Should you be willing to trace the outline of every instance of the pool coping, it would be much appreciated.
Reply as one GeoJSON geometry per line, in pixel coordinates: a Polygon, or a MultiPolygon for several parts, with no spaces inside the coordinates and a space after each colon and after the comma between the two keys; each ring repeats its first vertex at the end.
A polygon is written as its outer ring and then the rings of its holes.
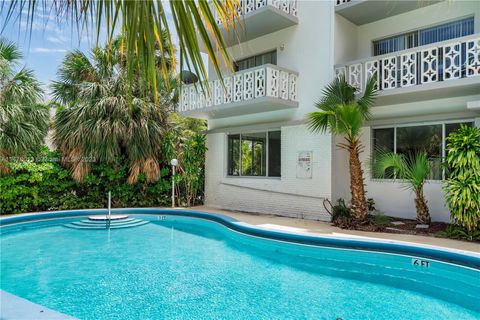
{"type": "Polygon", "coordinates": [[[77,318],[58,312],[35,303],[0,289],[0,300],[1,312],[0,316],[2,320],[23,320],[27,319],[44,320],[78,320],[77,318]]]}
{"type": "MultiPolygon", "coordinates": [[[[124,213],[154,215],[162,215],[183,216],[204,219],[219,223],[232,230],[249,235],[275,240],[284,241],[300,244],[316,246],[388,253],[398,254],[418,258],[423,258],[435,260],[480,270],[480,253],[463,250],[396,240],[350,237],[330,235],[323,235],[316,233],[279,230],[266,227],[252,225],[238,220],[227,215],[186,209],[152,208],[120,208],[112,209],[112,213],[124,213]]],[[[108,209],[79,209],[75,210],[52,211],[12,215],[0,218],[0,227],[18,223],[55,218],[82,216],[90,214],[106,214],[108,209]]]]}

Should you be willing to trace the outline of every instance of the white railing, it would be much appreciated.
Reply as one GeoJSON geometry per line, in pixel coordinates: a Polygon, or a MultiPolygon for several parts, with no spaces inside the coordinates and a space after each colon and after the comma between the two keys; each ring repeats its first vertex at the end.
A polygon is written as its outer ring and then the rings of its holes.
{"type": "Polygon", "coordinates": [[[337,6],[347,3],[351,2],[353,0],[335,0],[335,5],[337,6]]]}
{"type": "Polygon", "coordinates": [[[410,49],[335,66],[335,76],[344,75],[350,85],[356,87],[359,91],[363,90],[367,81],[372,77],[376,77],[378,90],[388,90],[425,84],[479,76],[480,72],[480,34],[464,37],[410,49]]]}
{"type": "Polygon", "coordinates": [[[208,91],[206,87],[202,90],[198,84],[186,85],[182,87],[182,91],[180,99],[179,111],[182,112],[194,110],[201,110],[206,108],[245,101],[249,101],[263,97],[270,97],[290,101],[297,101],[298,74],[275,65],[267,64],[262,66],[249,69],[238,72],[229,76],[224,77],[222,86],[221,80],[208,81],[208,91]]]}
{"type": "MultiPolygon", "coordinates": [[[[238,0],[240,4],[236,6],[237,15],[241,18],[244,15],[254,12],[254,11],[270,5],[276,8],[285,12],[286,13],[296,17],[298,12],[297,9],[297,0],[238,0]]],[[[216,10],[213,10],[217,23],[221,24],[222,22],[216,10]]]]}

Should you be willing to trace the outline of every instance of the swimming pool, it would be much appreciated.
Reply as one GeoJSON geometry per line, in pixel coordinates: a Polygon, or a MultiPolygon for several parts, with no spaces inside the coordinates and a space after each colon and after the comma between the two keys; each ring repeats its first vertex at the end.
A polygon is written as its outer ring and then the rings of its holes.
{"type": "Polygon", "coordinates": [[[47,307],[83,319],[358,319],[480,319],[480,258],[451,252],[399,245],[274,232],[253,227],[224,216],[193,212],[149,209],[122,210],[149,223],[133,228],[114,230],[80,230],[65,228],[65,224],[81,220],[89,211],[75,211],[43,215],[50,220],[30,221],[32,216],[2,218],[1,237],[1,289],[47,307]],[[451,259],[463,265],[452,264],[451,259]],[[378,251],[388,251],[397,253],[382,253],[378,251]]]}

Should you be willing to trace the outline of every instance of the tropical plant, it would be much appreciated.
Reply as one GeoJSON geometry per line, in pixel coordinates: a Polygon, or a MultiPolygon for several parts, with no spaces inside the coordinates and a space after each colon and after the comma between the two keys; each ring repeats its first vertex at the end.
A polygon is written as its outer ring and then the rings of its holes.
{"type": "Polygon", "coordinates": [[[206,121],[183,117],[173,112],[170,117],[171,128],[165,139],[165,156],[169,159],[178,158],[177,174],[172,179],[175,179],[178,197],[179,203],[188,206],[195,205],[201,196],[204,184],[205,160],[206,145],[205,136],[202,131],[206,130],[206,121]]]}
{"type": "Polygon", "coordinates": [[[443,188],[447,206],[451,213],[451,220],[456,224],[464,228],[470,233],[474,232],[480,225],[480,129],[462,125],[458,130],[450,134],[447,138],[447,154],[446,161],[448,178],[444,181],[443,188]]]}
{"type": "Polygon", "coordinates": [[[390,223],[390,217],[386,216],[384,212],[376,210],[375,210],[372,215],[372,223],[376,226],[380,228],[384,228],[388,226],[390,223]]]}
{"type": "Polygon", "coordinates": [[[465,229],[458,225],[449,225],[445,231],[441,231],[438,235],[454,239],[463,239],[471,241],[480,241],[480,230],[479,228],[472,230],[469,231],[465,229]]]}
{"type": "MultiPolygon", "coordinates": [[[[140,175],[138,182],[134,184],[125,183],[129,174],[127,164],[120,160],[114,166],[104,163],[98,163],[92,164],[92,170],[85,178],[83,183],[79,183],[72,179],[70,172],[59,164],[58,160],[62,156],[57,152],[53,152],[44,147],[34,159],[9,162],[10,173],[0,176],[0,214],[9,214],[25,212],[87,208],[106,208],[106,191],[112,191],[112,206],[117,207],[142,207],[165,206],[170,204],[170,183],[168,179],[162,179],[160,181],[148,183],[144,174],[140,175]]],[[[162,168],[162,175],[168,175],[168,168],[162,168]]]]}
{"type": "MultiPolygon", "coordinates": [[[[125,35],[121,44],[122,51],[126,56],[126,67],[129,83],[133,84],[137,75],[141,73],[145,81],[145,87],[149,88],[156,101],[157,93],[154,89],[157,85],[158,77],[157,48],[166,53],[160,36],[165,30],[168,35],[169,50],[173,49],[170,27],[174,26],[178,39],[180,51],[180,69],[186,66],[202,77],[206,79],[206,71],[201,54],[200,47],[201,42],[215,70],[220,74],[220,65],[222,60],[230,61],[220,29],[220,24],[225,28],[235,28],[235,21],[240,21],[236,9],[239,5],[239,0],[209,0],[141,1],[121,0],[117,1],[101,0],[13,0],[0,6],[0,15],[4,13],[5,21],[3,27],[12,22],[16,21],[21,22],[26,21],[30,32],[36,18],[46,16],[60,24],[72,21],[79,34],[92,25],[98,41],[101,36],[107,36],[107,57],[110,51],[112,40],[119,31],[125,35]],[[22,17],[26,12],[27,18],[22,17]]],[[[162,56],[160,66],[164,79],[168,79],[169,72],[168,63],[168,57],[162,56]]]]}
{"type": "Polygon", "coordinates": [[[351,209],[346,206],[345,203],[344,199],[340,198],[337,200],[337,204],[332,207],[331,221],[333,225],[343,228],[347,228],[351,227],[352,223],[352,218],[351,209]]]}
{"type": "Polygon", "coordinates": [[[142,74],[136,74],[133,84],[128,81],[128,66],[125,62],[128,58],[121,50],[123,39],[118,37],[110,47],[96,48],[91,51],[91,57],[80,51],[68,52],[58,72],[58,80],[52,84],[52,93],[54,100],[64,106],[57,111],[54,123],[54,143],[64,156],[64,164],[70,167],[74,178],[81,182],[91,169],[91,162],[86,159],[112,164],[124,157],[128,163],[129,171],[128,183],[135,183],[141,173],[145,174],[148,182],[160,179],[160,165],[163,153],[163,137],[169,128],[168,111],[172,109],[177,99],[177,81],[171,70],[166,83],[159,67],[157,71],[156,95],[158,100],[148,88],[147,83],[142,74]]]}
{"type": "Polygon", "coordinates": [[[344,136],[345,142],[337,145],[349,152],[349,162],[352,216],[356,222],[361,223],[366,222],[368,217],[368,206],[365,193],[363,172],[359,156],[363,150],[363,146],[360,141],[361,130],[364,123],[370,116],[370,109],[374,102],[377,90],[374,76],[367,83],[363,95],[358,98],[355,96],[357,89],[346,82],[345,77],[342,76],[337,78],[326,87],[323,91],[323,97],[320,101],[316,103],[316,108],[322,110],[308,114],[309,128],[315,132],[330,132],[335,135],[344,136]]]}
{"type": "Polygon", "coordinates": [[[180,181],[184,186],[184,191],[186,199],[186,205],[190,206],[195,204],[199,190],[203,189],[204,177],[205,155],[206,150],[205,137],[203,134],[196,134],[190,139],[186,140],[180,155],[180,159],[182,163],[181,167],[180,176],[181,180],[180,181]]]}
{"type": "Polygon", "coordinates": [[[0,38],[0,174],[8,172],[8,167],[5,165],[9,157],[25,157],[29,153],[35,150],[42,144],[48,130],[49,116],[49,111],[47,107],[39,103],[42,96],[42,91],[39,83],[31,70],[23,68],[18,68],[22,54],[14,44],[4,39],[0,38]]]}
{"type": "Polygon", "coordinates": [[[416,220],[421,223],[429,224],[431,220],[427,203],[423,192],[423,188],[430,174],[430,166],[428,157],[425,152],[421,152],[407,156],[401,154],[397,154],[389,152],[378,152],[375,156],[372,162],[372,170],[375,176],[382,178],[402,179],[407,181],[405,187],[412,190],[415,194],[416,220]]]}

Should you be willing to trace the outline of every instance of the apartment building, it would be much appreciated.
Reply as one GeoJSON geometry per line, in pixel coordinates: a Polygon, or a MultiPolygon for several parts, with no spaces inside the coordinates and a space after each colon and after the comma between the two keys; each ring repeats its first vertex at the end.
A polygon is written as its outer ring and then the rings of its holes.
{"type": "Polygon", "coordinates": [[[393,216],[415,218],[413,195],[402,182],[375,178],[368,169],[373,149],[380,148],[399,153],[407,153],[419,149],[426,150],[432,158],[431,181],[424,187],[433,220],[448,221],[449,215],[444,205],[440,182],[444,174],[439,160],[445,155],[445,137],[461,123],[480,126],[480,1],[406,0],[346,0],[324,1],[278,0],[242,0],[239,10],[243,23],[237,34],[225,33],[230,52],[235,62],[233,74],[226,65],[223,85],[214,73],[210,74],[210,92],[204,95],[196,85],[184,85],[179,109],[182,114],[208,120],[206,167],[206,206],[324,220],[330,219],[323,206],[323,200],[349,199],[349,177],[347,153],[335,146],[342,139],[326,133],[311,133],[305,118],[308,113],[316,110],[314,104],[322,95],[323,88],[337,76],[342,75],[362,93],[367,79],[377,77],[378,97],[372,111],[373,117],[363,129],[362,139],[365,149],[362,155],[367,196],[375,200],[377,208],[393,216]]]}

